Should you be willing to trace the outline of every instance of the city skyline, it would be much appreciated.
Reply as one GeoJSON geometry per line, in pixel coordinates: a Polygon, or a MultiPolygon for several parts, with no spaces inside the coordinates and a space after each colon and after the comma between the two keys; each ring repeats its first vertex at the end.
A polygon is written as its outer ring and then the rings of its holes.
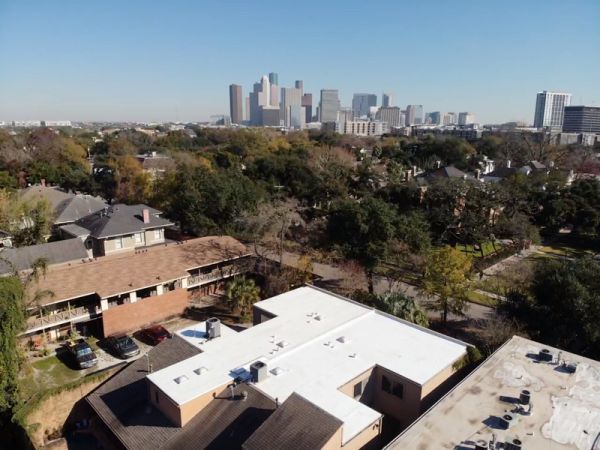
{"type": "Polygon", "coordinates": [[[515,121],[533,122],[532,95],[543,90],[573,93],[571,105],[600,105],[600,62],[594,56],[600,51],[600,32],[595,25],[600,17],[600,2],[582,1],[570,6],[557,1],[527,4],[504,2],[496,4],[472,2],[457,10],[456,5],[433,1],[425,5],[399,5],[390,1],[373,12],[373,20],[379,24],[367,37],[346,33],[365,13],[359,2],[321,5],[310,0],[300,9],[290,9],[285,21],[277,20],[288,7],[272,8],[267,2],[199,5],[181,1],[162,9],[144,8],[142,2],[90,4],[64,3],[58,5],[39,2],[34,5],[8,1],[0,3],[0,56],[7,62],[0,75],[0,120],[52,119],[114,121],[203,121],[216,114],[229,114],[228,84],[242,85],[246,96],[258,74],[278,73],[278,86],[293,87],[296,79],[304,80],[304,92],[312,93],[314,106],[322,89],[338,89],[342,106],[350,106],[354,93],[394,92],[393,105],[423,104],[424,111],[474,111],[482,124],[515,121]],[[247,34],[243,24],[258,18],[273,25],[269,33],[247,34]],[[348,35],[349,44],[331,51],[332,36],[348,35]],[[539,49],[550,48],[554,54],[569,54],[568,59],[543,56],[539,49]],[[578,33],[555,33],[566,25],[577,28],[578,33]],[[403,47],[411,58],[397,57],[403,47]],[[303,39],[309,26],[314,39],[303,39]],[[231,32],[224,38],[219,31],[225,27],[231,32]],[[568,62],[577,61],[577,70],[568,62]]]}

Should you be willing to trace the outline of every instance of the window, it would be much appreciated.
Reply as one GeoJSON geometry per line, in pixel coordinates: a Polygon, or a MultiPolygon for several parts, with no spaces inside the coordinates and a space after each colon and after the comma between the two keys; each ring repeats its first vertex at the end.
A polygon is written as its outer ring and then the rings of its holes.
{"type": "Polygon", "coordinates": [[[393,384],[392,394],[401,399],[403,398],[403,384],[394,382],[396,383],[393,384]]]}
{"type": "Polygon", "coordinates": [[[155,229],[154,232],[154,239],[157,240],[161,240],[163,236],[163,230],[161,229],[155,229]]]}
{"type": "Polygon", "coordinates": [[[135,233],[134,238],[135,236],[135,242],[136,244],[140,244],[143,243],[142,234],[143,233],[135,233]]]}
{"type": "Polygon", "coordinates": [[[360,397],[362,393],[363,388],[362,387],[362,382],[360,382],[354,385],[354,398],[360,397]]]}
{"type": "Polygon", "coordinates": [[[123,247],[122,237],[116,237],[118,238],[114,238],[114,245],[115,249],[122,249],[123,247]]]}
{"type": "Polygon", "coordinates": [[[391,393],[391,383],[389,379],[385,376],[382,376],[381,389],[386,392],[391,393]]]}

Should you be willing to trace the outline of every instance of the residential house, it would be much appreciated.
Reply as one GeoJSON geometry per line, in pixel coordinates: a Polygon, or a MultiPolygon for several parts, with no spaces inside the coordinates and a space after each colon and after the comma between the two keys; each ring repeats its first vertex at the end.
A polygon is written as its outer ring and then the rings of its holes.
{"type": "Polygon", "coordinates": [[[86,243],[86,248],[92,250],[94,256],[98,257],[165,243],[165,228],[174,224],[168,220],[161,217],[162,212],[142,204],[134,205],[116,204],[78,220],[74,223],[60,227],[62,234],[69,237],[78,237],[86,243]]]}

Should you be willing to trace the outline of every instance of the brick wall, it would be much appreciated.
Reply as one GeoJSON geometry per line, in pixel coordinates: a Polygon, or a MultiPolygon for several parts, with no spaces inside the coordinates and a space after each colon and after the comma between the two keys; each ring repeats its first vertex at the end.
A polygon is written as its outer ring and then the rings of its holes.
{"type": "Polygon", "coordinates": [[[165,294],[138,300],[137,302],[116,306],[104,311],[102,315],[104,337],[116,334],[134,331],[139,329],[146,325],[183,313],[189,301],[189,295],[186,289],[176,289],[165,294]]]}

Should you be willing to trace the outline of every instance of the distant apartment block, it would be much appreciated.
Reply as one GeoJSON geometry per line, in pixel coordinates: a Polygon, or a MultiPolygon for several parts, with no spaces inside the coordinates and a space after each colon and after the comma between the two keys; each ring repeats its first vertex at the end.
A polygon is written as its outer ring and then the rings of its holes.
{"type": "Polygon", "coordinates": [[[565,107],[569,106],[571,101],[571,93],[561,93],[544,91],[538,93],[536,97],[536,102],[534,118],[534,128],[548,128],[557,131],[561,131],[563,126],[564,114],[565,107]]]}
{"type": "Polygon", "coordinates": [[[351,121],[336,122],[336,131],[341,134],[347,134],[359,136],[380,136],[386,132],[386,124],[380,121],[358,120],[353,120],[351,121]]]}
{"type": "Polygon", "coordinates": [[[376,114],[376,120],[383,122],[387,124],[387,129],[395,128],[399,127],[404,126],[403,114],[399,107],[383,107],[379,108],[376,114]]]}
{"type": "Polygon", "coordinates": [[[562,131],[566,133],[589,133],[600,134],[600,107],[586,106],[566,106],[564,109],[564,121],[562,131]]]}
{"type": "Polygon", "coordinates": [[[452,112],[448,112],[443,115],[442,125],[454,125],[458,124],[458,119],[456,113],[452,112]]]}
{"type": "Polygon", "coordinates": [[[460,112],[458,116],[458,125],[462,126],[474,124],[475,122],[475,116],[473,113],[467,112],[460,112]]]}

